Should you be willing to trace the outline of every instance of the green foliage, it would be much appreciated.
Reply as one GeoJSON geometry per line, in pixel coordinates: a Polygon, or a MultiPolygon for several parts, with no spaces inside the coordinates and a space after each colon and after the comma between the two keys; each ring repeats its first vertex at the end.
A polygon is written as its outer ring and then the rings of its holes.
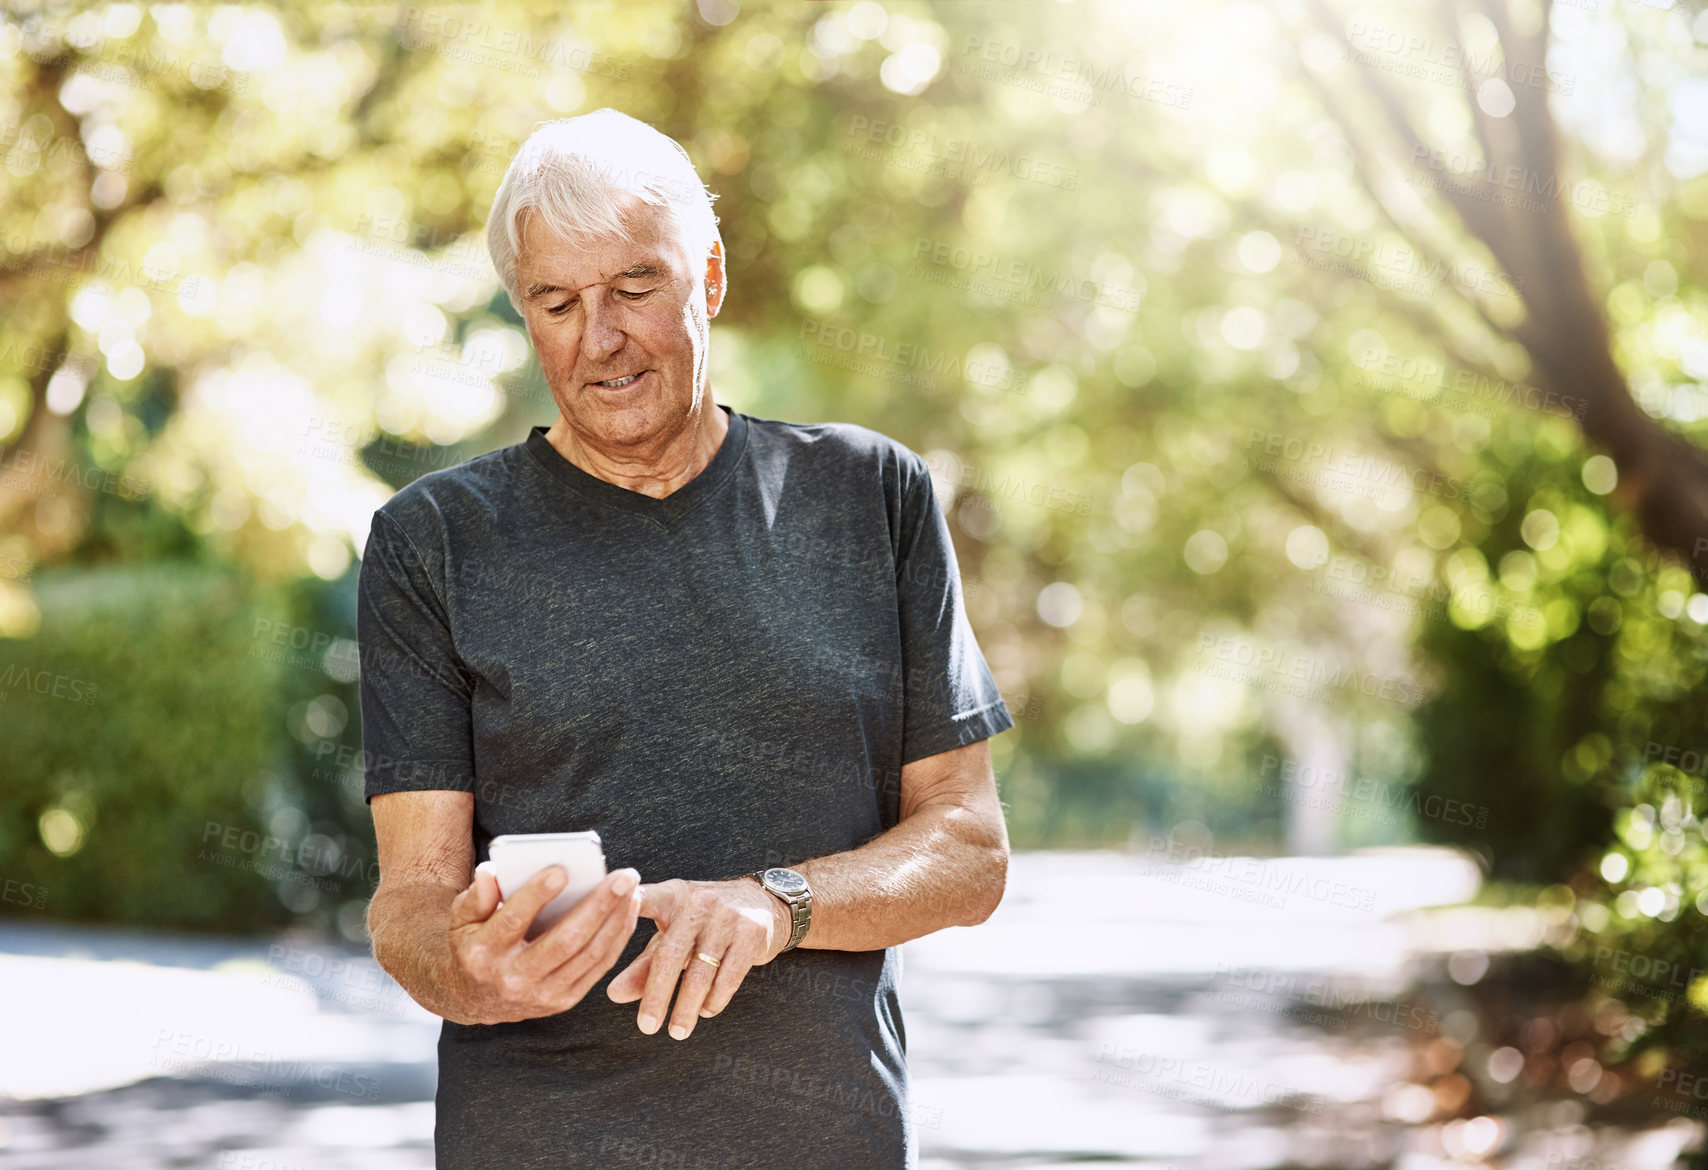
{"type": "Polygon", "coordinates": [[[1014,848],[1149,848],[1148,834],[1162,835],[1183,822],[1195,822],[1209,831],[1222,854],[1243,849],[1271,852],[1282,838],[1281,811],[1274,793],[1253,794],[1242,784],[1229,784],[1225,792],[1212,785],[1185,783],[1156,762],[1140,757],[1049,757],[1036,754],[1020,756],[1004,770],[1002,788],[1014,848]]]}
{"type": "Polygon", "coordinates": [[[0,874],[32,892],[0,907],[7,914],[250,933],[291,923],[360,939],[362,915],[378,875],[371,819],[362,799],[351,580],[333,588],[314,582],[264,588],[234,566],[178,559],[146,560],[135,553],[171,537],[172,523],[149,507],[107,508],[70,565],[38,578],[39,629],[28,638],[0,642],[0,716],[11,750],[5,768],[7,799],[0,813],[0,874]]]}
{"type": "Polygon", "coordinates": [[[1648,572],[1634,555],[1656,561],[1630,523],[1611,513],[1605,500],[1586,490],[1576,472],[1586,455],[1575,446],[1561,454],[1537,445],[1519,465],[1507,467],[1499,492],[1466,492],[1460,525],[1469,542],[1450,556],[1444,619],[1424,624],[1418,644],[1442,670],[1443,686],[1415,715],[1419,734],[1429,746],[1427,766],[1417,784],[1422,793],[1460,801],[1480,814],[1472,823],[1440,817],[1418,821],[1423,836],[1475,850],[1495,877],[1542,882],[1561,882],[1580,872],[1609,832],[1613,810],[1625,800],[1623,781],[1609,768],[1610,744],[1620,736],[1631,683],[1618,678],[1630,659],[1619,652],[1623,613],[1655,604],[1652,593],[1641,598],[1648,572]]]}
{"type": "Polygon", "coordinates": [[[1639,1023],[1615,1038],[1610,1059],[1632,1058],[1652,1072],[1666,1066],[1695,1068],[1708,1058],[1708,878],[1708,789],[1702,752],[1708,745],[1701,733],[1708,711],[1701,684],[1702,663],[1708,656],[1708,640],[1699,624],[1686,619],[1670,638],[1651,630],[1635,639],[1644,658],[1624,692],[1630,705],[1613,736],[1591,736],[1585,766],[1608,754],[1607,769],[1626,779],[1625,800],[1613,819],[1613,834],[1573,883],[1580,895],[1573,919],[1580,930],[1565,950],[1591,969],[1639,1023]]]}
{"type": "Polygon", "coordinates": [[[1595,871],[1576,884],[1583,895],[1575,902],[1573,919],[1580,929],[1563,950],[1595,975],[1605,994],[1623,1003],[1632,1019],[1609,1043],[1609,1061],[1630,1061],[1651,1073],[1665,1066],[1697,1069],[1708,1056],[1708,913],[1708,840],[1703,813],[1708,808],[1701,776],[1686,774],[1666,764],[1642,767],[1628,806],[1617,813],[1615,839],[1595,871]]]}
{"type": "Polygon", "coordinates": [[[1554,925],[1548,939],[1596,980],[1594,998],[1618,1001],[1605,1059],[1650,1076],[1666,1065],[1693,1067],[1708,1056],[1708,842],[1707,727],[1708,602],[1684,568],[1646,545],[1631,520],[1584,487],[1584,450],[1542,441],[1510,470],[1507,499],[1467,505],[1463,526],[1478,542],[1454,553],[1452,621],[1429,624],[1419,642],[1444,669],[1445,685],[1415,716],[1430,755],[1419,789],[1490,809],[1486,827],[1421,820],[1424,834],[1479,852],[1497,877],[1547,886],[1530,897],[1554,925]]]}
{"type": "Polygon", "coordinates": [[[265,877],[241,866],[253,858],[239,849],[205,848],[210,826],[265,832],[244,796],[264,775],[276,748],[271,716],[278,693],[277,669],[248,658],[257,593],[243,574],[194,564],[162,563],[44,573],[36,585],[41,628],[31,637],[0,642],[0,716],[6,729],[5,802],[0,807],[0,875],[45,890],[43,909],[60,919],[248,931],[280,924],[288,918],[265,877]]]}

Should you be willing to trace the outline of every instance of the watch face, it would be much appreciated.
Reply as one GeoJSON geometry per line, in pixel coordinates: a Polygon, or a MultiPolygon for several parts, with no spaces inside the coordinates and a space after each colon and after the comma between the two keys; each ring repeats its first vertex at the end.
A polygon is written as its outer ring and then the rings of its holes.
{"type": "Polygon", "coordinates": [[[804,893],[808,887],[804,879],[798,874],[791,870],[780,868],[767,869],[764,876],[766,884],[782,893],[790,895],[804,893]]]}

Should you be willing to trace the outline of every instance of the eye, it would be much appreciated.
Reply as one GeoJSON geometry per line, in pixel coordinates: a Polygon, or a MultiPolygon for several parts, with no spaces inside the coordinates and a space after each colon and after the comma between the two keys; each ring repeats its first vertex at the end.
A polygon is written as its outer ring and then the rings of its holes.
{"type": "Polygon", "coordinates": [[[637,300],[651,294],[650,293],[655,290],[649,289],[643,290],[622,290],[622,295],[631,300],[637,300]]]}
{"type": "Polygon", "coordinates": [[[548,308],[547,312],[554,317],[561,316],[565,313],[573,306],[573,302],[568,302],[558,306],[548,308]]]}

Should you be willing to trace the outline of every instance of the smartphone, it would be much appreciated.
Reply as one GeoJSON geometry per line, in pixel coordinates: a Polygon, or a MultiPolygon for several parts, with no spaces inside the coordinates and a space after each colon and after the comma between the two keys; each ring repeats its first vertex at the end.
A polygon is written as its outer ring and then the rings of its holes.
{"type": "Polygon", "coordinates": [[[502,899],[508,899],[539,871],[554,864],[563,866],[569,878],[567,886],[538,912],[525,937],[531,940],[563,917],[606,876],[606,863],[599,834],[594,831],[563,833],[507,834],[495,836],[489,844],[489,860],[479,864],[476,870],[490,872],[498,882],[502,899]]]}

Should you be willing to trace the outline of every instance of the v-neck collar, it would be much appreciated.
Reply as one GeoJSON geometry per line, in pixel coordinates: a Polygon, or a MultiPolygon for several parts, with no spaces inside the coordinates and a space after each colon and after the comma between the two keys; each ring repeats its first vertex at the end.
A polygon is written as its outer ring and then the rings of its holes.
{"type": "Polygon", "coordinates": [[[748,437],[748,424],[745,416],[722,404],[716,404],[728,417],[728,431],[710,462],[693,478],[666,497],[655,498],[594,476],[562,456],[546,437],[547,426],[533,427],[523,444],[548,473],[583,496],[600,503],[663,522],[675,521],[701,503],[725,481],[744,453],[748,437]]]}

